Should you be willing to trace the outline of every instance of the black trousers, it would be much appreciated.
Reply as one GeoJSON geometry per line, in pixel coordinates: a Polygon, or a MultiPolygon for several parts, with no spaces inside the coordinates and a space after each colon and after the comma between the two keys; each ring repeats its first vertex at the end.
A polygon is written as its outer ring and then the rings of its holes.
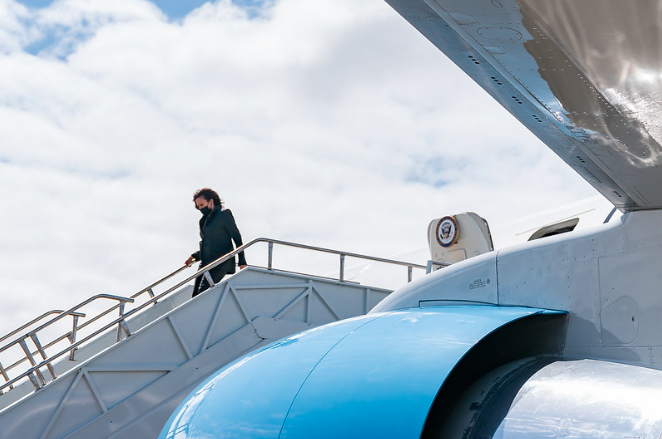
{"type": "MultiPolygon", "coordinates": [[[[224,263],[219,266],[209,270],[209,274],[210,274],[215,284],[219,283],[225,276],[235,266],[228,264],[224,263]]],[[[195,282],[192,297],[194,297],[206,290],[210,288],[210,286],[206,278],[202,275],[195,279],[195,282]]]]}

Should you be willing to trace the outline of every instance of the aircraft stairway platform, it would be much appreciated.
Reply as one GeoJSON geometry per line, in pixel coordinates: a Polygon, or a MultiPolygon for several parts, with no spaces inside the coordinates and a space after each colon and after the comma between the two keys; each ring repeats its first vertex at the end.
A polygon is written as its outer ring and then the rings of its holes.
{"type": "Polygon", "coordinates": [[[413,268],[426,270],[420,265],[259,238],[243,246],[200,271],[179,281],[173,281],[185,271],[183,267],[130,297],[99,294],[66,311],[50,311],[0,339],[0,439],[37,439],[156,438],[166,420],[185,396],[211,373],[245,353],[288,335],[316,326],[364,314],[390,293],[390,289],[372,287],[345,280],[344,258],[349,257],[387,264],[405,266],[411,281],[413,268]],[[337,279],[277,270],[273,266],[273,245],[334,254],[341,258],[337,279]],[[221,282],[193,299],[191,281],[198,276],[209,276],[206,271],[256,244],[268,244],[267,266],[250,266],[221,282]],[[156,287],[162,287],[168,282],[176,282],[161,293],[155,293],[156,287]]]}

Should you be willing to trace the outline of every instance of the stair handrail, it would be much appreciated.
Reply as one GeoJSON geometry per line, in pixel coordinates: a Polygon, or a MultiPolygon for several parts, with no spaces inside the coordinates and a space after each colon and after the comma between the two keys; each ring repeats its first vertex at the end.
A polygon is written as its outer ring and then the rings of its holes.
{"type": "MultiPolygon", "coordinates": [[[[268,270],[273,270],[273,248],[274,244],[340,255],[339,281],[344,283],[344,265],[345,257],[350,257],[408,267],[408,281],[412,281],[412,272],[413,268],[426,270],[426,266],[418,264],[342,251],[279,240],[267,238],[256,238],[219,258],[213,262],[201,268],[194,273],[158,295],[154,295],[153,288],[164,282],[189,267],[185,265],[139,291],[130,297],[115,296],[108,294],[98,294],[61,313],[53,319],[30,331],[16,340],[0,348],[0,352],[23,342],[22,347],[32,365],[29,369],[12,379],[8,380],[3,368],[0,363],[1,374],[6,379],[6,383],[0,386],[0,395],[7,387],[11,388],[14,384],[27,376],[37,390],[47,383],[39,370],[44,367],[48,367],[54,381],[57,377],[52,367],[53,362],[68,353],[73,354],[81,345],[116,325],[118,333],[117,342],[121,341],[122,330],[128,338],[131,334],[126,323],[126,319],[197,278],[204,275],[214,268],[227,261],[254,245],[260,243],[268,243],[268,270]],[[36,333],[93,301],[102,298],[118,300],[119,302],[101,314],[105,316],[114,309],[120,308],[120,316],[82,339],[77,341],[73,340],[70,346],[53,355],[46,356],[43,349],[37,342],[38,352],[44,357],[42,361],[38,363],[31,357],[30,351],[25,349],[24,342],[28,337],[33,338],[36,333]],[[150,294],[150,299],[127,312],[123,313],[124,303],[134,303],[136,298],[145,293],[150,294]]],[[[207,279],[212,287],[215,283],[208,274],[207,279]]],[[[96,321],[101,315],[92,318],[96,321]]],[[[27,324],[20,328],[25,328],[31,324],[27,324]]],[[[86,322],[79,329],[90,323],[86,322]]],[[[12,332],[17,333],[20,329],[12,332]]]]}
{"type": "MultiPolygon", "coordinates": [[[[25,339],[49,326],[67,316],[72,315],[85,316],[85,313],[77,313],[76,310],[98,299],[107,299],[116,300],[122,302],[134,302],[134,299],[102,293],[91,297],[73,307],[68,310],[61,312],[54,318],[36,328],[31,330],[20,336],[15,340],[4,345],[0,346],[0,352],[17,343],[19,339],[25,339]]],[[[30,324],[26,324],[25,326],[30,324]]]]}
{"type": "MultiPolygon", "coordinates": [[[[102,312],[79,325],[78,324],[78,318],[87,315],[74,311],[98,299],[111,298],[111,295],[105,294],[93,296],[92,297],[80,303],[67,311],[57,310],[52,310],[45,313],[0,338],[1,342],[17,334],[48,316],[54,314],[58,314],[58,316],[27,333],[18,336],[11,342],[6,344],[0,348],[0,353],[18,344],[39,331],[53,324],[65,316],[70,315],[73,317],[73,325],[72,330],[65,333],[46,344],[41,346],[41,350],[45,350],[55,345],[66,338],[69,338],[70,342],[74,344],[77,330],[81,330],[119,308],[124,302],[121,301],[102,312]]],[[[26,355],[8,366],[4,366],[0,362],[0,376],[4,378],[7,383],[0,387],[0,393],[1,395],[6,387],[13,388],[8,377],[8,372],[17,366],[25,362],[30,361],[30,357],[40,353],[38,348],[37,351],[30,350],[26,355]]],[[[154,297],[153,288],[176,275],[189,266],[182,266],[134,294],[130,298],[132,302],[140,295],[146,292],[152,297],[154,297]]],[[[78,348],[73,346],[70,352],[70,360],[74,360],[74,353],[78,348]]],[[[31,371],[26,371],[26,373],[19,375],[17,379],[22,378],[31,371]]],[[[118,337],[121,330],[126,330],[118,326],[118,337]]],[[[116,321],[109,325],[111,326],[115,324],[122,325],[116,321]]],[[[76,346],[89,339],[87,338],[76,346]]],[[[105,326],[102,330],[109,329],[105,326]]]]}
{"type": "Polygon", "coordinates": [[[55,314],[60,314],[64,312],[63,310],[52,310],[46,312],[27,323],[26,323],[13,331],[5,335],[0,338],[0,342],[1,342],[9,338],[34,324],[48,316],[55,314]]]}
{"type": "MultiPolygon", "coordinates": [[[[154,297],[153,288],[170,279],[189,267],[185,265],[180,267],[174,271],[154,282],[148,286],[142,289],[129,297],[134,300],[138,297],[144,293],[148,293],[149,297],[154,297]]],[[[91,318],[77,328],[82,329],[93,323],[108,314],[112,312],[121,305],[118,303],[97,315],[97,316],[91,318]]]]}
{"type": "MultiPolygon", "coordinates": [[[[269,244],[268,269],[272,269],[273,248],[273,244],[275,244],[327,253],[338,254],[341,258],[341,263],[339,273],[339,280],[344,282],[344,257],[350,257],[378,262],[382,262],[397,265],[406,266],[409,268],[420,268],[425,269],[426,267],[422,265],[407,262],[364,255],[350,252],[346,252],[325,248],[289,242],[264,238],[259,238],[253,241],[256,242],[266,242],[269,244]]],[[[410,277],[407,281],[411,281],[410,277]]]]}

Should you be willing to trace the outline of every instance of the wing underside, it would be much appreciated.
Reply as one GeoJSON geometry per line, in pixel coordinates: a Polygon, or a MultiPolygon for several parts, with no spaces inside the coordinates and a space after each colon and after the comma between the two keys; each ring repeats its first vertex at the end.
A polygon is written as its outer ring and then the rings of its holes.
{"type": "Polygon", "coordinates": [[[658,189],[662,183],[662,127],[658,118],[662,108],[662,27],[662,4],[655,0],[639,0],[632,2],[616,0],[387,0],[387,2],[506,108],[577,172],[616,206],[624,211],[662,208],[662,192],[658,189]]]}

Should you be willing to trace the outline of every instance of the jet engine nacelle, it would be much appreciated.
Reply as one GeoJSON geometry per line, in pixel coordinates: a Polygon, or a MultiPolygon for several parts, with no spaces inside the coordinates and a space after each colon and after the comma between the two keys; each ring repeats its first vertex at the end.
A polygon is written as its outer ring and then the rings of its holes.
{"type": "Polygon", "coordinates": [[[424,438],[528,438],[568,437],[583,438],[659,437],[662,432],[662,412],[658,409],[662,390],[662,371],[592,360],[567,361],[554,357],[562,349],[567,319],[566,313],[529,308],[473,305],[423,308],[368,315],[327,325],[283,339],[228,365],[197,388],[171,416],[159,439],[228,438],[424,438]]]}

